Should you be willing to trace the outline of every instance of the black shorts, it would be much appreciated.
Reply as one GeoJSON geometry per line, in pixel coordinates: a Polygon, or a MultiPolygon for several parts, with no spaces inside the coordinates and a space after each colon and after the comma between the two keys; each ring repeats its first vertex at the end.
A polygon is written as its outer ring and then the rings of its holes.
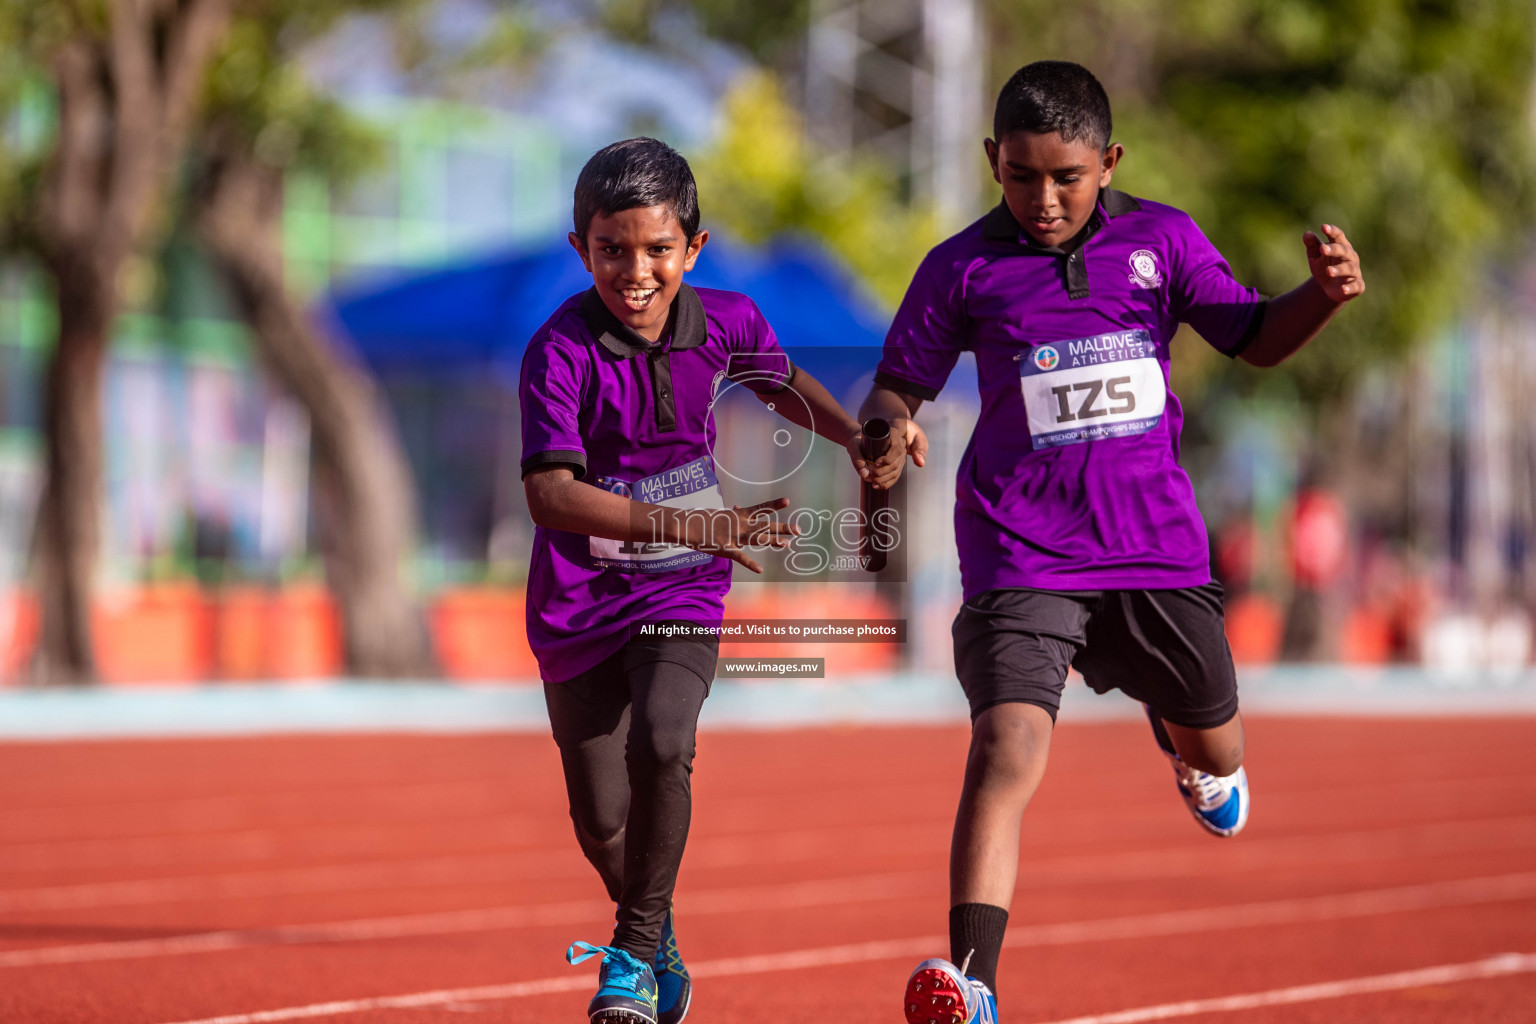
{"type": "Polygon", "coordinates": [[[1223,626],[1222,588],[1215,583],[1183,589],[1064,592],[1017,589],[991,590],[964,604],[953,625],[956,671],[968,699],[973,720],[985,709],[1000,703],[1021,702],[1039,705],[1056,718],[1068,666],[1076,667],[1096,693],[1116,689],[1149,706],[1167,721],[1192,729],[1214,728],[1230,720],[1238,709],[1235,673],[1223,626]]]}

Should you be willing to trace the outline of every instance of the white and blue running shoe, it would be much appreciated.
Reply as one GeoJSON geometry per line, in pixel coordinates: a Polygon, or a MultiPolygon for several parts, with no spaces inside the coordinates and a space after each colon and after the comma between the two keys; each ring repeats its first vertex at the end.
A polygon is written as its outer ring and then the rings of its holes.
{"type": "Polygon", "coordinates": [[[657,986],[652,967],[620,948],[594,946],[584,942],[576,942],[567,949],[567,961],[575,966],[596,955],[603,955],[603,960],[599,972],[599,988],[589,1004],[588,1011],[591,1024],[657,1024],[657,986]]]}
{"type": "Polygon", "coordinates": [[[669,908],[663,926],[660,943],[652,966],[657,985],[658,997],[657,1003],[658,1024],[680,1024],[688,1013],[691,1003],[691,979],[678,949],[673,920],[673,910],[669,908]]]}
{"type": "Polygon", "coordinates": [[[940,958],[924,960],[916,967],[909,978],[903,1000],[906,1021],[910,1024],[998,1024],[996,997],[983,982],[966,976],[950,961],[940,958]]]}
{"type": "Polygon", "coordinates": [[[1224,837],[1234,836],[1243,829],[1248,819],[1250,807],[1249,790],[1245,770],[1241,767],[1232,775],[1221,777],[1190,767],[1175,756],[1168,755],[1177,777],[1179,791],[1192,815],[1209,833],[1224,837]]]}

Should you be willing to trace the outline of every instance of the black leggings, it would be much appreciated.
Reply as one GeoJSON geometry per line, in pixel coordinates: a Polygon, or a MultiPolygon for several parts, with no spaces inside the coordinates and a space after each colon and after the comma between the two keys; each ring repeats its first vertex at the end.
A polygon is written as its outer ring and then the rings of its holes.
{"type": "Polygon", "coordinates": [[[697,720],[715,671],[716,642],[632,640],[610,658],[572,680],[543,686],[554,736],[560,751],[572,817],[579,844],[618,906],[612,944],[647,962],[654,958],[672,897],[691,820],[691,777],[697,720]]]}

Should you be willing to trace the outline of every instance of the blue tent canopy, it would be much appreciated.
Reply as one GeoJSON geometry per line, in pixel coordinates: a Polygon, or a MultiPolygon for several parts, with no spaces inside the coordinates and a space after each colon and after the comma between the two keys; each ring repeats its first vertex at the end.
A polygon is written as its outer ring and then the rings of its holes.
{"type": "MultiPolygon", "coordinates": [[[[345,288],[333,293],[321,314],[374,372],[455,373],[478,369],[494,372],[514,387],[526,342],[562,300],[591,286],[591,278],[564,240],[540,250],[506,253],[369,287],[345,288]]],[[[781,239],[762,250],[749,250],[712,237],[687,280],[696,286],[744,292],[756,302],[793,359],[838,393],[873,373],[888,321],[867,299],[852,278],[821,250],[806,241],[781,239]]]]}

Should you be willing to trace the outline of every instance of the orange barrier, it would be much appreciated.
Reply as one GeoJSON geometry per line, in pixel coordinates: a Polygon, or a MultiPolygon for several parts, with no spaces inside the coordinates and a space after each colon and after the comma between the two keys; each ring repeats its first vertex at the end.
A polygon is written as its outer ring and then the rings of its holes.
{"type": "Polygon", "coordinates": [[[299,585],[271,591],[253,587],[234,588],[207,595],[191,585],[152,586],[122,595],[110,595],[99,601],[92,620],[99,668],[104,681],[115,684],[189,682],[213,679],[298,679],[340,675],[344,661],[339,617],[333,597],[320,585],[299,585]]]}
{"type": "Polygon", "coordinates": [[[213,672],[220,678],[232,680],[250,680],[268,677],[268,657],[269,643],[266,633],[270,592],[263,587],[229,587],[219,592],[213,600],[215,604],[213,649],[215,657],[213,672]]]}
{"type": "Polygon", "coordinates": [[[265,631],[261,641],[267,652],[265,677],[287,679],[339,676],[344,670],[344,653],[340,616],[333,597],[319,583],[285,588],[270,593],[265,620],[265,631]]]}
{"type": "MultiPolygon", "coordinates": [[[[322,585],[305,583],[275,590],[254,586],[233,586],[208,594],[189,584],[172,584],[106,593],[97,599],[91,622],[102,681],[114,685],[193,683],[197,681],[325,678],[340,675],[344,668],[344,638],[336,601],[322,585]]],[[[446,676],[457,679],[538,679],[538,670],[525,638],[522,590],[477,590],[447,591],[433,601],[428,616],[446,676]]],[[[24,673],[37,643],[38,613],[35,599],[26,592],[0,593],[0,627],[0,679],[13,680],[24,673]]]]}
{"type": "Polygon", "coordinates": [[[36,645],[39,626],[39,611],[36,601],[31,594],[23,591],[0,593],[0,683],[13,679],[25,668],[36,645]]]}
{"type": "Polygon", "coordinates": [[[1278,657],[1281,643],[1283,624],[1282,612],[1272,600],[1256,593],[1232,599],[1225,607],[1226,630],[1234,661],[1240,664],[1260,665],[1273,663],[1278,657]]]}
{"type": "Polygon", "coordinates": [[[1393,624],[1389,616],[1380,611],[1364,607],[1351,610],[1345,620],[1340,641],[1341,660],[1347,663],[1360,664],[1382,664],[1393,660],[1395,639],[1393,624]]]}
{"type": "Polygon", "coordinates": [[[428,616],[441,666],[446,677],[458,679],[510,679],[537,680],[540,673],[526,640],[524,595],[522,590],[478,588],[443,592],[433,602],[428,616]]]}
{"type": "MultiPolygon", "coordinates": [[[[897,618],[896,612],[871,588],[832,584],[795,583],[789,584],[754,584],[733,588],[726,600],[727,619],[845,619],[862,621],[897,618]]],[[[889,643],[785,643],[746,641],[722,644],[722,657],[824,658],[826,678],[830,680],[849,675],[893,672],[899,664],[900,645],[889,643]]]]}
{"type": "MultiPolygon", "coordinates": [[[[207,595],[190,583],[151,586],[102,594],[93,605],[91,626],[101,680],[111,685],[160,684],[189,684],[215,679],[293,679],[337,676],[344,666],[341,626],[333,598],[319,585],[301,585],[273,591],[252,587],[235,587],[207,595]]],[[[37,644],[38,615],[35,599],[27,593],[0,594],[0,623],[12,622],[9,637],[0,631],[0,664],[10,681],[23,674],[37,644]]]]}
{"type": "Polygon", "coordinates": [[[211,613],[207,602],[193,584],[155,586],[103,594],[94,605],[91,624],[99,672],[105,681],[119,684],[149,681],[157,683],[191,683],[205,678],[212,661],[211,613]]]}

